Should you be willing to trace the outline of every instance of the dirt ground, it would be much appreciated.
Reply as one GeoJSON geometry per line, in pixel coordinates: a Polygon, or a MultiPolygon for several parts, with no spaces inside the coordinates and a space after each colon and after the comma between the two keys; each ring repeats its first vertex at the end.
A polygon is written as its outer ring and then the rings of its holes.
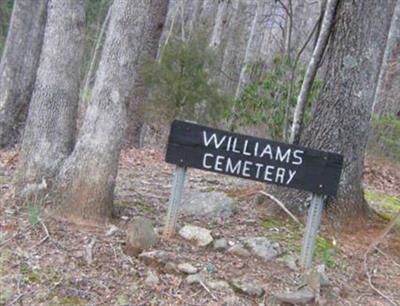
{"type": "MultiPolygon", "coordinates": [[[[235,292],[229,288],[211,288],[198,284],[188,284],[184,274],[173,273],[157,266],[149,266],[139,259],[125,254],[125,229],[132,217],[143,216],[152,220],[155,227],[161,227],[164,221],[174,167],[163,162],[163,152],[154,150],[145,149],[126,151],[122,153],[115,197],[116,216],[112,223],[98,228],[80,228],[64,222],[57,221],[46,215],[37,203],[28,203],[24,206],[16,206],[12,199],[11,179],[17,158],[15,152],[5,151],[0,152],[0,187],[2,195],[0,206],[0,305],[270,305],[270,299],[273,293],[295,290],[301,282],[301,272],[288,266],[281,257],[266,263],[254,257],[243,258],[224,252],[217,252],[211,247],[198,247],[178,236],[167,241],[160,239],[153,249],[166,251],[174,263],[191,263],[211,279],[229,281],[235,278],[245,278],[261,284],[266,293],[261,297],[253,297],[235,292]],[[144,281],[150,272],[158,277],[159,281],[154,283],[144,281]]],[[[395,303],[400,303],[400,244],[399,227],[395,227],[384,239],[377,249],[369,253],[365,264],[365,253],[370,243],[379,236],[386,223],[375,221],[368,222],[362,230],[334,237],[330,233],[328,224],[323,224],[316,255],[316,262],[325,264],[329,285],[322,288],[320,303],[326,305],[391,305],[388,301],[370,287],[366,271],[371,277],[371,283],[384,295],[395,303]]],[[[264,236],[279,243],[285,251],[285,256],[298,257],[303,229],[288,219],[269,215],[265,205],[256,204],[255,198],[259,190],[263,190],[263,185],[249,181],[189,169],[184,191],[197,190],[207,192],[214,190],[223,191],[237,200],[239,211],[231,217],[215,219],[187,217],[179,217],[179,227],[185,224],[197,225],[210,229],[214,238],[223,237],[234,244],[242,236],[264,236]]],[[[400,166],[370,159],[367,163],[364,185],[375,194],[385,194],[400,201],[400,166]]],[[[379,208],[379,195],[375,200],[374,207],[379,208]]]]}

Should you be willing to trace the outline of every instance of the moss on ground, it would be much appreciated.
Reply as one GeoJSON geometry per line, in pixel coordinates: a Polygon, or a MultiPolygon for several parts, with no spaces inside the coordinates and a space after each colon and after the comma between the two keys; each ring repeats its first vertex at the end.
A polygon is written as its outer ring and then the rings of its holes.
{"type": "MultiPolygon", "coordinates": [[[[382,216],[388,220],[390,220],[396,212],[400,210],[400,199],[397,197],[392,195],[374,191],[370,190],[365,190],[365,198],[373,208],[379,212],[382,216]]],[[[400,220],[398,220],[398,224],[400,225],[400,220]]]]}
{"type": "MultiPolygon", "coordinates": [[[[278,242],[285,246],[287,252],[300,254],[305,227],[289,223],[284,222],[278,219],[266,219],[261,222],[262,227],[269,230],[267,236],[273,240],[278,242]]],[[[316,260],[323,263],[328,267],[333,268],[338,262],[338,251],[334,244],[328,239],[320,235],[318,235],[316,240],[315,253],[316,260]]]]}

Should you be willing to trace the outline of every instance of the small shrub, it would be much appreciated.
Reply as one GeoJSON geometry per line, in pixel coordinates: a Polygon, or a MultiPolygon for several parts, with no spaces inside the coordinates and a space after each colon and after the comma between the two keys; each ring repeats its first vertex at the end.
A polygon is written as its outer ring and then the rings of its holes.
{"type": "MultiPolygon", "coordinates": [[[[269,69],[266,73],[257,72],[260,79],[247,86],[240,98],[233,102],[235,106],[232,108],[233,112],[228,113],[228,118],[232,116],[236,117],[234,129],[240,126],[243,127],[247,126],[262,125],[266,126],[269,136],[274,139],[278,140],[282,138],[283,127],[285,119],[287,100],[289,92],[289,80],[290,66],[286,57],[276,56],[269,69]]],[[[289,104],[289,127],[293,110],[296,104],[297,97],[301,87],[305,73],[305,69],[299,65],[297,69],[292,92],[289,104]]],[[[310,94],[309,101],[305,114],[305,122],[308,120],[312,103],[315,101],[321,86],[321,81],[316,79],[314,83],[310,94]]],[[[258,70],[257,66],[262,64],[256,64],[256,67],[249,67],[249,69],[258,70]]]]}
{"type": "Polygon", "coordinates": [[[144,104],[146,117],[146,121],[150,124],[157,122],[162,122],[167,123],[176,118],[195,121],[205,123],[211,123],[216,124],[222,117],[223,113],[229,100],[220,93],[217,82],[212,76],[214,54],[207,46],[207,40],[202,35],[199,35],[189,40],[183,42],[172,37],[169,42],[161,48],[162,54],[160,62],[148,60],[140,72],[150,93],[148,102],[144,104]]]}

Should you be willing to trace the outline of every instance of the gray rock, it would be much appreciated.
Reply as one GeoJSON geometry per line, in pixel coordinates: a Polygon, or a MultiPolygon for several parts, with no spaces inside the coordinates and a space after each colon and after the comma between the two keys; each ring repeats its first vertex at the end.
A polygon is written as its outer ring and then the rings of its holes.
{"type": "Polygon", "coordinates": [[[229,283],[223,280],[208,280],[207,279],[206,284],[210,289],[217,290],[223,290],[230,289],[229,283]]]}
{"type": "Polygon", "coordinates": [[[213,238],[211,235],[211,231],[207,230],[207,229],[196,226],[190,225],[185,225],[184,227],[180,229],[179,234],[183,238],[188,240],[195,241],[198,246],[206,246],[213,242],[213,238]]]}
{"type": "Polygon", "coordinates": [[[239,244],[236,244],[228,249],[227,252],[237,256],[243,257],[247,257],[251,255],[249,251],[244,248],[243,245],[239,244]]]}
{"type": "Polygon", "coordinates": [[[143,251],[155,245],[157,241],[157,237],[154,231],[151,221],[145,218],[141,217],[137,217],[132,220],[128,226],[126,231],[127,239],[127,245],[126,252],[132,256],[136,256],[143,251]]]}
{"type": "Polygon", "coordinates": [[[221,305],[228,306],[236,306],[243,305],[239,298],[234,295],[230,295],[232,296],[228,296],[223,299],[223,304],[221,305]]]}
{"type": "Polygon", "coordinates": [[[171,274],[178,274],[180,273],[176,264],[172,262],[167,262],[164,267],[165,272],[171,274]]]}
{"type": "Polygon", "coordinates": [[[157,267],[166,265],[171,259],[171,255],[165,251],[161,250],[156,250],[154,251],[144,252],[139,255],[138,258],[143,261],[146,265],[151,266],[157,267]]]}
{"type": "Polygon", "coordinates": [[[149,286],[154,286],[159,284],[159,278],[154,272],[150,271],[147,274],[145,281],[145,284],[149,286]]]}
{"type": "Polygon", "coordinates": [[[188,275],[186,279],[186,282],[189,284],[194,284],[202,282],[203,280],[202,276],[199,274],[191,274],[193,275],[188,275]]]}
{"type": "Polygon", "coordinates": [[[208,262],[205,267],[205,270],[209,273],[213,273],[217,272],[217,268],[216,267],[213,263],[209,262],[208,262]]]}
{"type": "Polygon", "coordinates": [[[215,240],[213,246],[214,250],[219,251],[225,251],[228,247],[228,243],[226,239],[222,238],[221,239],[215,240]]]}
{"type": "Polygon", "coordinates": [[[228,196],[224,193],[215,191],[209,192],[202,192],[194,191],[185,195],[183,200],[182,211],[183,214],[188,215],[215,217],[228,217],[237,211],[236,205],[236,201],[228,196]]]}
{"type": "Polygon", "coordinates": [[[260,285],[255,282],[246,280],[239,279],[235,279],[230,282],[230,284],[234,291],[245,294],[251,296],[262,297],[260,296],[264,295],[265,291],[260,285]]]}
{"type": "Polygon", "coordinates": [[[109,237],[111,236],[119,230],[119,228],[117,226],[113,225],[112,224],[108,230],[107,229],[106,236],[109,237]]]}
{"type": "Polygon", "coordinates": [[[196,274],[198,271],[198,269],[189,263],[180,263],[182,264],[178,264],[177,269],[181,272],[188,274],[196,274]]]}
{"type": "Polygon", "coordinates": [[[306,288],[301,289],[301,290],[293,292],[274,294],[272,298],[273,302],[278,303],[287,303],[295,305],[304,304],[311,302],[314,298],[314,294],[311,290],[307,288],[306,288]]]}
{"type": "Polygon", "coordinates": [[[282,254],[282,250],[278,243],[274,242],[271,241],[264,237],[251,237],[253,238],[248,238],[244,240],[244,244],[251,252],[252,253],[265,261],[268,261],[282,254]]]}
{"type": "Polygon", "coordinates": [[[280,258],[277,260],[283,263],[290,269],[294,271],[296,271],[300,268],[297,265],[296,261],[296,257],[292,255],[286,255],[280,258]]]}

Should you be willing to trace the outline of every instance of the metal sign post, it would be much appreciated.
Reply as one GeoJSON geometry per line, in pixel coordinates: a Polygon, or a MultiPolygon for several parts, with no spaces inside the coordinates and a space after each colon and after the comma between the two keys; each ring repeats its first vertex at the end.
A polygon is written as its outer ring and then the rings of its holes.
{"type": "Polygon", "coordinates": [[[170,238],[173,234],[174,236],[178,216],[180,207],[181,199],[183,191],[186,172],[186,167],[177,166],[175,172],[172,186],[171,190],[171,194],[168,206],[168,209],[165,226],[163,233],[163,238],[170,238]]]}
{"type": "Polygon", "coordinates": [[[318,231],[320,223],[324,205],[324,197],[325,196],[313,193],[312,195],[311,204],[309,208],[308,213],[307,221],[304,238],[302,246],[300,262],[301,267],[306,270],[311,268],[312,262],[316,241],[318,231]]]}

